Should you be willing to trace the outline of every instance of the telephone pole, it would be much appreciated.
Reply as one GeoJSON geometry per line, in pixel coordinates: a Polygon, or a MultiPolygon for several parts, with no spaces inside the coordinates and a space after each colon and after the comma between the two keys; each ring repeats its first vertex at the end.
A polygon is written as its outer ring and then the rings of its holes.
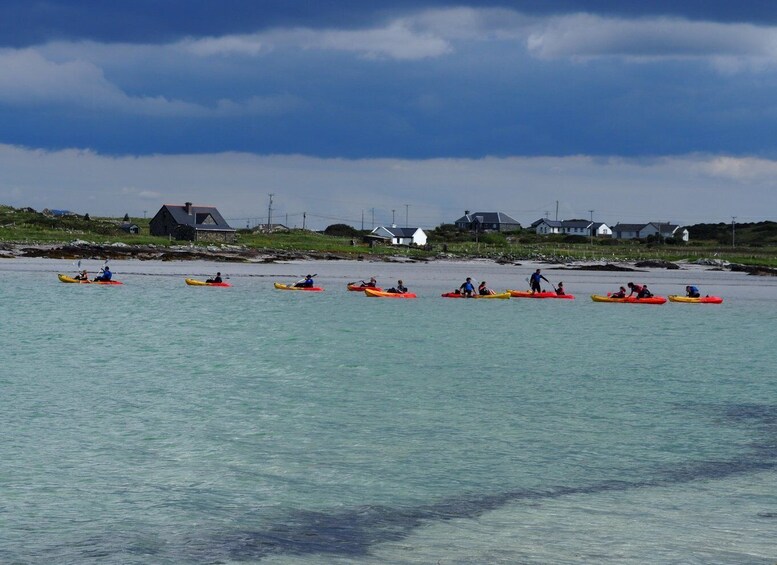
{"type": "Polygon", "coordinates": [[[735,224],[736,216],[732,216],[732,249],[735,248],[735,224]]]}
{"type": "Polygon", "coordinates": [[[395,209],[392,209],[392,228],[395,224],[395,209]]]}
{"type": "Polygon", "coordinates": [[[408,218],[409,216],[409,204],[405,204],[406,210],[406,223],[405,228],[408,228],[409,226],[408,218]]]}
{"type": "Polygon", "coordinates": [[[594,230],[593,225],[593,216],[594,210],[592,209],[588,211],[590,212],[590,218],[591,224],[589,227],[590,239],[590,243],[592,246],[593,242],[593,234],[594,230]]]}
{"type": "Polygon", "coordinates": [[[271,230],[272,214],[272,205],[274,193],[269,193],[268,217],[267,226],[267,230],[268,234],[271,230]]]}

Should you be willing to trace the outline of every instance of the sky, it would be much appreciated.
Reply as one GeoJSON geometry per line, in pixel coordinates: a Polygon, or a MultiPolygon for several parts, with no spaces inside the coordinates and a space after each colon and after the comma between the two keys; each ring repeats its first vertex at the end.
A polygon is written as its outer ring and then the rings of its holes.
{"type": "Polygon", "coordinates": [[[0,203],[20,207],[67,209],[96,216],[153,216],[162,204],[215,205],[235,228],[271,221],[318,229],[337,222],[365,228],[390,223],[428,228],[454,221],[466,212],[504,211],[526,226],[541,217],[635,223],[655,221],[679,223],[777,221],[777,3],[758,1],[515,0],[511,1],[379,0],[186,0],[44,0],[4,0],[0,5],[0,203]]]}

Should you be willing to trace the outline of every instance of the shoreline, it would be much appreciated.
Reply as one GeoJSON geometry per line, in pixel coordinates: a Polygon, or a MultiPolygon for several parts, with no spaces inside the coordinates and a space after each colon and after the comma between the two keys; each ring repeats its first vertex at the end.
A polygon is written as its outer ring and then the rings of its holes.
{"type": "Polygon", "coordinates": [[[0,242],[0,259],[35,258],[71,260],[103,260],[174,261],[206,261],[230,263],[261,264],[283,263],[293,261],[360,261],[409,264],[414,263],[447,262],[486,262],[519,266],[523,263],[545,265],[547,269],[619,272],[639,272],[645,269],[681,269],[683,265],[709,268],[713,270],[728,270],[760,276],[777,276],[777,269],[763,266],[742,265],[718,260],[701,260],[693,262],[673,262],[662,260],[629,261],[621,260],[606,261],[602,260],[572,261],[568,260],[527,258],[515,259],[480,257],[462,257],[445,254],[419,258],[402,256],[364,253],[344,253],[313,251],[297,251],[278,249],[253,249],[240,246],[219,246],[197,247],[190,245],[159,247],[152,245],[131,245],[123,243],[103,244],[76,241],[69,243],[22,243],[0,242]]]}

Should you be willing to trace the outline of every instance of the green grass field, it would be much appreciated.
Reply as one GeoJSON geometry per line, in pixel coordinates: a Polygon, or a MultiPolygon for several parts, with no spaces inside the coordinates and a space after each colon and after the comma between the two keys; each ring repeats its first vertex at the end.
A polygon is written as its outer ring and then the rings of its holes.
{"type": "MultiPolygon", "coordinates": [[[[754,266],[777,267],[777,238],[770,222],[737,227],[738,246],[721,244],[729,236],[725,226],[711,225],[718,230],[695,230],[718,239],[694,240],[687,244],[650,243],[627,241],[577,239],[571,242],[560,236],[539,236],[525,231],[506,237],[500,234],[490,234],[475,241],[460,241],[472,238],[467,234],[457,234],[455,240],[433,239],[424,249],[382,245],[369,246],[358,238],[331,236],[315,232],[299,230],[270,234],[239,230],[236,244],[251,249],[337,254],[348,256],[373,255],[377,256],[398,255],[421,259],[443,256],[465,259],[478,257],[509,261],[532,260],[622,261],[663,260],[675,262],[684,260],[713,259],[754,266]]],[[[0,242],[35,244],[68,243],[79,240],[100,244],[123,243],[130,245],[152,245],[163,247],[190,243],[149,235],[149,220],[142,218],[130,218],[141,230],[136,236],[120,230],[121,218],[86,218],[82,216],[53,217],[29,210],[0,206],[0,242]]],[[[215,245],[202,242],[194,244],[202,247],[215,245]]]]}

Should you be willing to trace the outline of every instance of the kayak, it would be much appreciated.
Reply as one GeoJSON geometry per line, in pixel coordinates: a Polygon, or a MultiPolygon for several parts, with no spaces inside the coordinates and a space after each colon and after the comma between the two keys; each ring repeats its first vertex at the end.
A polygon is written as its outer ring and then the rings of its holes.
{"type": "Polygon", "coordinates": [[[723,297],[713,296],[707,296],[695,298],[685,296],[677,295],[669,295],[668,298],[670,302],[687,303],[717,304],[721,304],[723,301],[723,297]]]}
{"type": "Polygon", "coordinates": [[[404,293],[394,293],[386,291],[371,289],[373,288],[366,288],[364,291],[367,296],[372,297],[395,298],[417,298],[417,294],[408,292],[404,293]]]}
{"type": "Polygon", "coordinates": [[[487,295],[483,295],[475,294],[470,297],[466,296],[465,294],[452,292],[444,293],[441,296],[445,298],[464,298],[487,299],[510,299],[510,292],[506,291],[502,293],[491,294],[487,295]]]}
{"type": "Polygon", "coordinates": [[[367,289],[371,289],[379,291],[382,291],[383,289],[379,287],[371,287],[371,286],[351,284],[349,283],[347,286],[348,291],[356,291],[361,292],[367,289]]]}
{"type": "Polygon", "coordinates": [[[596,302],[626,303],[635,304],[654,304],[658,305],[663,304],[668,300],[661,296],[656,296],[643,298],[639,299],[634,296],[629,296],[622,298],[614,298],[609,296],[595,295],[591,295],[592,300],[596,302]]]}
{"type": "Polygon", "coordinates": [[[322,287],[315,287],[317,286],[309,287],[297,287],[292,284],[274,283],[274,287],[280,290],[301,291],[320,292],[324,290],[322,287]]]}
{"type": "Polygon", "coordinates": [[[63,274],[58,274],[58,278],[60,282],[67,283],[93,284],[108,285],[122,285],[123,283],[117,280],[104,281],[82,280],[77,279],[63,274]]]}
{"type": "Polygon", "coordinates": [[[539,292],[533,294],[529,291],[509,290],[510,296],[517,298],[554,299],[574,299],[574,295],[568,294],[559,295],[554,292],[547,291],[539,292]]]}
{"type": "Polygon", "coordinates": [[[231,287],[231,284],[226,282],[211,282],[196,280],[197,279],[186,278],[185,281],[187,285],[192,286],[203,286],[226,287],[231,287]]]}

